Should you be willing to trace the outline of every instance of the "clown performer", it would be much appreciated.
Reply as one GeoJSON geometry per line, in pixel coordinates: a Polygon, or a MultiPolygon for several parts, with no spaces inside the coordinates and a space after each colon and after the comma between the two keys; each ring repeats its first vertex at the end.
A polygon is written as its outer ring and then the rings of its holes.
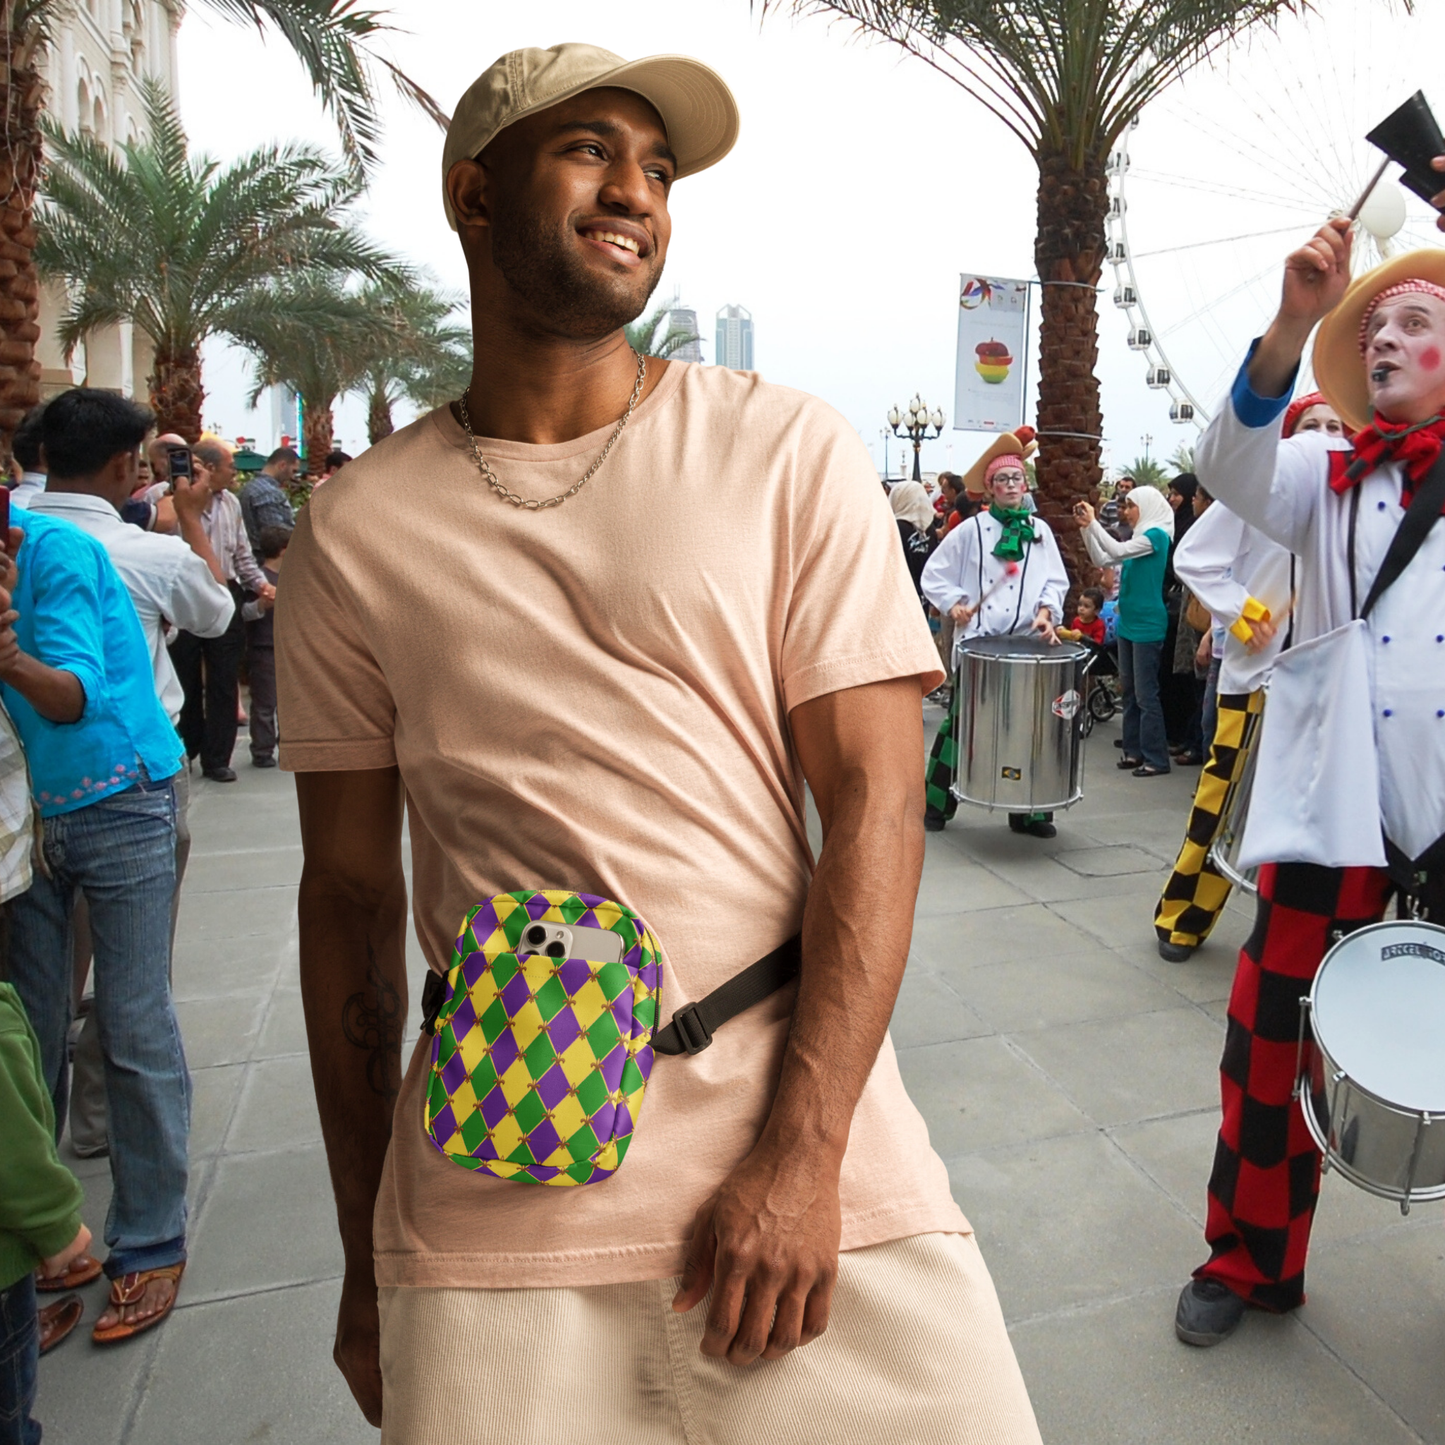
{"type": "Polygon", "coordinates": [[[1257,924],[1238,961],[1221,1070],[1223,1117],[1209,1188],[1206,1229],[1211,1255],[1180,1294],[1174,1327],[1182,1342],[1208,1347],[1229,1336],[1249,1307],[1281,1313],[1300,1306],[1321,1161],[1292,1096],[1301,999],[1332,943],[1380,917],[1397,888],[1407,909],[1440,919],[1445,911],[1445,528],[1434,526],[1445,498],[1445,308],[1445,250],[1423,250],[1396,257],[1350,283],[1350,222],[1329,221],[1286,261],[1281,308],[1246,361],[1197,451],[1197,475],[1216,498],[1298,557],[1292,644],[1275,664],[1241,862],[1262,861],[1257,924]],[[1355,435],[1353,457],[1317,434],[1280,439],[1281,423],[1306,340],[1318,322],[1312,365],[1321,391],[1355,435]]]}
{"type": "MultiPolygon", "coordinates": [[[[1035,445],[1029,428],[997,437],[962,480],[968,495],[989,498],[988,509],[961,523],[950,532],[923,568],[921,583],[924,598],[955,625],[955,648],[964,639],[1033,633],[1057,645],[1056,626],[1062,617],[1068,578],[1057,542],[1047,524],[1024,505],[1029,490],[1025,459],[1035,445]]],[[[949,709],[934,745],[927,768],[925,828],[939,832],[954,815],[958,804],[951,791],[957,763],[956,722],[961,697],[955,676],[949,709]]],[[[1056,836],[1051,813],[1009,814],[1010,829],[1041,838],[1056,836]]]]}
{"type": "MultiPolygon", "coordinates": [[[[1230,795],[1242,778],[1255,741],[1269,675],[1288,634],[1286,619],[1294,591],[1292,554],[1220,503],[1207,509],[1175,549],[1174,570],[1216,621],[1216,635],[1223,634],[1217,693],[1217,719],[1177,860],[1156,908],[1155,919],[1159,955],[1168,962],[1186,962],[1211,933],[1227,901],[1232,885],[1208,856],[1223,826],[1230,795]],[[1274,624],[1268,629],[1255,629],[1262,620],[1274,624]]],[[[1348,448],[1340,419],[1319,392],[1297,398],[1285,413],[1282,435],[1323,433],[1334,447],[1348,448]]]]}

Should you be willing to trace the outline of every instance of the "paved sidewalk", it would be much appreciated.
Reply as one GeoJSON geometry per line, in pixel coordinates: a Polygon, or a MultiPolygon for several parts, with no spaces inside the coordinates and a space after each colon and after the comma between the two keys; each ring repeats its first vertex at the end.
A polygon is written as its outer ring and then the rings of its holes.
{"type": "MultiPolygon", "coordinates": [[[[904,1072],[991,1266],[1048,1445],[1232,1445],[1247,1437],[1303,1445],[1445,1441],[1445,1236],[1433,1205],[1402,1220],[1396,1207],[1327,1177],[1312,1258],[1310,1303],[1290,1320],[1250,1316],[1234,1341],[1208,1352],[1176,1344],[1170,1325],[1176,1292],[1203,1255],[1201,1224],[1216,1121],[1218,1052],[1235,951],[1249,929],[1249,910],[1231,905],[1215,940],[1187,966],[1162,964],[1152,946],[1151,908],[1179,839],[1196,770],[1143,782],[1115,772],[1111,727],[1091,740],[1085,802],[1063,817],[1050,843],[1010,834],[1003,820],[970,810],[929,842],[911,960],[892,1028],[904,1072]]],[[[192,1259],[175,1315],[160,1330],[106,1352],[79,1335],[42,1363],[39,1417],[54,1445],[222,1445],[374,1441],[329,1360],[341,1257],[311,1088],[297,982],[295,902],[300,855],[291,778],[242,766],[238,785],[198,783],[192,812],[195,842],[181,917],[175,989],[195,1086],[192,1259]]],[[[110,1187],[106,1161],[70,1161],[87,1187],[87,1221],[99,1237],[110,1187]]],[[[413,1021],[423,963],[412,942],[413,1021]]],[[[101,1308],[102,1287],[85,1291],[90,1321],[101,1308]]]]}

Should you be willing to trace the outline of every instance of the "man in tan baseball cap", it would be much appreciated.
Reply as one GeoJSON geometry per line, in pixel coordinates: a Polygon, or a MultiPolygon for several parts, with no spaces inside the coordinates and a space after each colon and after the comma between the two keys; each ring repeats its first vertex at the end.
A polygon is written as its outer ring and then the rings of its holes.
{"type": "MultiPolygon", "coordinates": [[[[446,142],[443,195],[469,267],[475,363],[467,392],[350,462],[307,506],[288,551],[276,622],[283,767],[296,771],[305,859],[300,898],[301,971],[316,1089],[346,1257],[335,1359],[385,1445],[471,1445],[569,1440],[634,1442],[1038,1445],[1037,1429],[985,1266],[901,1078],[886,1029],[906,960],[922,857],[921,696],[943,678],[869,457],[854,429],[822,402],[747,373],[635,354],[623,328],[648,305],[668,254],[672,184],[723,157],[738,132],[728,87],[702,63],[670,55],[631,63],[587,45],[504,55],[464,96],[446,142]],[[504,1021],[492,1009],[443,1062],[431,1028],[402,1063],[407,994],[403,813],[411,826],[415,922],[436,1020],[464,914],[504,891],[557,887],[623,903],[647,921],[664,951],[657,1022],[641,1052],[653,1058],[644,1109],[610,1069],[606,1028],[570,1012],[607,963],[618,935],[576,926],[577,951],[504,1021]],[[803,782],[817,801],[824,835],[816,866],[808,842],[803,782]],[[768,986],[730,992],[755,960],[768,986]]],[[[767,217],[754,217],[740,239],[767,245],[767,217]]]]}

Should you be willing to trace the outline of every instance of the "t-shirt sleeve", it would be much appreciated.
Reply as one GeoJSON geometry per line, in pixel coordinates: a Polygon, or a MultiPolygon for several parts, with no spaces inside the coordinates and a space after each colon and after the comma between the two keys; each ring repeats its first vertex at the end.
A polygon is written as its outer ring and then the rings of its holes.
{"type": "Polygon", "coordinates": [[[898,541],[898,531],[871,460],[858,435],[835,413],[819,404],[801,430],[798,474],[793,499],[793,578],[782,648],[782,684],[787,711],[824,694],[900,677],[919,677],[922,692],[931,690],[944,680],[939,657],[898,541]]]}
{"type": "Polygon", "coordinates": [[[366,770],[394,767],[395,705],[389,685],[357,622],[353,602],[312,526],[309,509],[298,523],[287,551],[275,608],[275,638],[281,767],[296,772],[366,770]]]}

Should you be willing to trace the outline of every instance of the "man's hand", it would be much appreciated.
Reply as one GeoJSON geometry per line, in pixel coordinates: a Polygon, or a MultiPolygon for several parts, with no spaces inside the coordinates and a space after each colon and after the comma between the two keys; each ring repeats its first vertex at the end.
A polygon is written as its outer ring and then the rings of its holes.
{"type": "Polygon", "coordinates": [[[1249,621],[1251,636],[1245,644],[1247,651],[1252,654],[1262,652],[1278,634],[1278,628],[1274,621],[1266,618],[1249,621]]]}
{"type": "Polygon", "coordinates": [[[349,1269],[344,1276],[333,1354],[334,1361],[347,1383],[359,1407],[370,1425],[380,1429],[382,1422],[383,1389],[379,1355],[379,1317],[376,1285],[371,1270],[366,1270],[364,1278],[355,1276],[349,1269]]]}
{"type": "Polygon", "coordinates": [[[1052,621],[1052,615],[1048,607],[1041,607],[1037,613],[1034,619],[1030,630],[1052,645],[1058,645],[1060,640],[1052,621]]]}
{"type": "Polygon", "coordinates": [[[967,627],[977,612],[977,608],[967,606],[962,603],[957,603],[949,611],[949,615],[957,626],[967,627]]]}
{"type": "Polygon", "coordinates": [[[43,1259],[40,1265],[39,1272],[42,1278],[53,1279],[64,1275],[72,1262],[86,1251],[92,1241],[92,1234],[83,1223],[77,1234],[68,1245],[56,1254],[43,1259]]]}
{"type": "Polygon", "coordinates": [[[214,495],[209,487],[198,476],[191,479],[177,477],[172,480],[172,498],[178,521],[182,523],[190,521],[199,525],[203,513],[214,495]]]}
{"type": "Polygon", "coordinates": [[[1196,651],[1194,661],[1197,670],[1207,669],[1212,660],[1212,632],[1205,632],[1202,636],[1196,651]]]}
{"type": "Polygon", "coordinates": [[[1305,245],[1292,252],[1286,260],[1280,308],[1256,349],[1248,370],[1248,382],[1259,396],[1271,398],[1283,396],[1291,383],[1311,331],[1341,300],[1350,282],[1351,222],[1339,216],[1325,223],[1305,245]]]}
{"type": "Polygon", "coordinates": [[[696,1307],[713,1287],[701,1351],[739,1366],[762,1359],[779,1359],[825,1332],[836,1273],[842,1222],[837,1187],[842,1155],[760,1146],[725,1180],[718,1192],[699,1209],[680,1287],[672,1308],[682,1314],[696,1307]]]}
{"type": "MultiPolygon", "coordinates": [[[[1445,189],[1431,197],[1430,204],[1438,210],[1445,211],[1445,189]]],[[[1432,167],[1438,172],[1445,172],[1445,156],[1433,158],[1432,167]]],[[[1436,224],[1438,229],[1445,230],[1445,214],[1437,218],[1436,224]]]]}

